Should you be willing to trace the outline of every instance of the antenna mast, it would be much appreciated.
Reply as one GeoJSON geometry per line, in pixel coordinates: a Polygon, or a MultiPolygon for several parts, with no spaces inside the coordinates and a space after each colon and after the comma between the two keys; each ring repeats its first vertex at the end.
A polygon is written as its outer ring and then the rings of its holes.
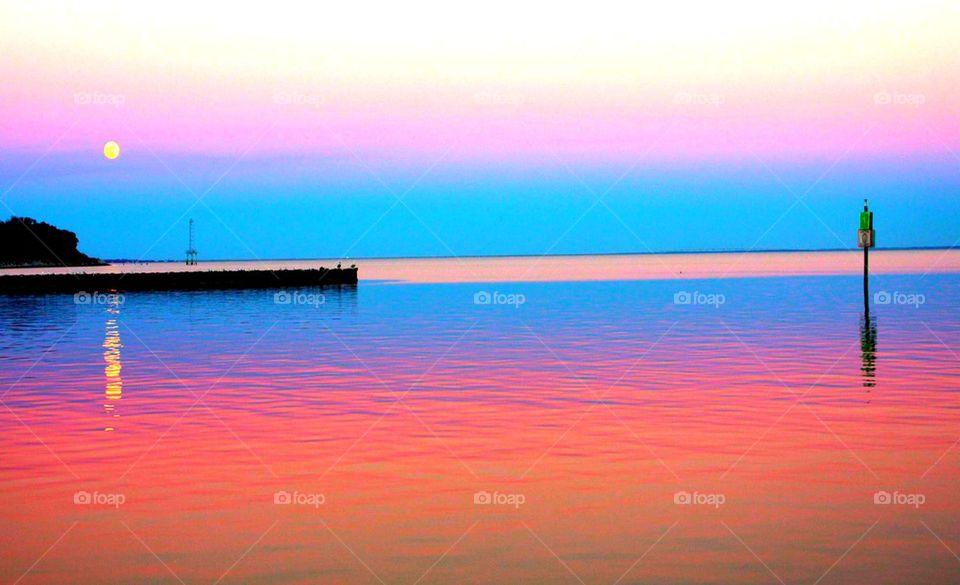
{"type": "Polygon", "coordinates": [[[189,219],[189,231],[188,248],[186,251],[186,265],[197,265],[197,251],[194,245],[193,219],[189,219]]]}

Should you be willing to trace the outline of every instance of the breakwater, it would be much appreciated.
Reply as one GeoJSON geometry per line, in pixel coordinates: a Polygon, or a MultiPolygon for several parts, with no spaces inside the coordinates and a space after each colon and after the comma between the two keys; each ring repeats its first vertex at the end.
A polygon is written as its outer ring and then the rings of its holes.
{"type": "Polygon", "coordinates": [[[358,283],[358,268],[320,268],[315,269],[247,270],[198,270],[162,272],[127,272],[123,273],[93,272],[62,273],[56,274],[0,275],[0,294],[32,294],[118,291],[122,292],[143,291],[274,288],[339,285],[354,285],[358,283]]]}

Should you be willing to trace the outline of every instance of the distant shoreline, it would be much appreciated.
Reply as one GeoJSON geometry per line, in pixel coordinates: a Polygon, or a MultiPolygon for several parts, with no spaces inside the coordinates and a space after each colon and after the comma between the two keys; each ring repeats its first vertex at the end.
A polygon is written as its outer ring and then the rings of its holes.
{"type": "MultiPolygon", "coordinates": [[[[863,255],[857,250],[838,251],[806,251],[735,253],[710,253],[575,255],[513,257],[429,258],[348,260],[343,262],[362,264],[367,282],[437,283],[632,280],[705,279],[779,276],[863,275],[863,255]]],[[[0,281],[21,276],[65,275],[114,275],[123,288],[133,275],[147,275],[153,278],[187,273],[202,274],[261,271],[265,273],[316,269],[343,264],[336,259],[304,260],[201,261],[196,265],[185,265],[184,261],[166,262],[116,263],[106,266],[83,268],[49,268],[0,271],[0,281]]],[[[870,274],[897,274],[960,273],[960,248],[881,250],[871,255],[870,274]]]]}
{"type": "MultiPolygon", "coordinates": [[[[817,249],[708,250],[686,251],[679,250],[658,252],[614,252],[592,253],[540,254],[507,254],[473,255],[415,256],[357,256],[341,258],[349,261],[378,260],[431,260],[454,259],[489,259],[554,257],[558,258],[571,257],[597,257],[682,255],[733,254],[795,253],[844,252],[861,252],[858,248],[847,249],[839,248],[817,249]]],[[[262,262],[297,262],[330,261],[333,257],[292,257],[290,258],[248,259],[213,258],[200,260],[201,263],[262,262]]],[[[873,252],[896,251],[943,251],[960,249],[960,246],[916,246],[912,247],[881,247],[873,248],[873,252]]],[[[140,264],[183,263],[183,258],[162,260],[108,259],[103,261],[108,264],[140,264]]],[[[18,268],[30,268],[28,265],[18,268]]],[[[48,267],[59,267],[53,264],[48,267]]],[[[7,266],[2,268],[15,268],[7,266]]]]}
{"type": "Polygon", "coordinates": [[[0,270],[9,269],[55,268],[82,268],[96,266],[106,266],[111,263],[108,261],[96,261],[98,262],[93,262],[78,264],[52,263],[38,262],[11,264],[0,264],[0,270]]]}

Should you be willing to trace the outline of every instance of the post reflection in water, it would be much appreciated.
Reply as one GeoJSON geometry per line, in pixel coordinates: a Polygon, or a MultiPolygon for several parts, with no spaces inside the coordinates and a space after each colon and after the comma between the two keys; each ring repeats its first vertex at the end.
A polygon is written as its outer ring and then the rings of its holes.
{"type": "Polygon", "coordinates": [[[867,314],[861,315],[860,324],[861,356],[861,369],[863,382],[863,386],[868,388],[876,386],[876,354],[877,324],[876,317],[871,317],[867,314]]]}
{"type": "MultiPolygon", "coordinates": [[[[102,346],[104,350],[103,357],[106,364],[105,369],[105,395],[104,412],[114,418],[118,418],[119,414],[115,408],[115,402],[120,400],[122,396],[121,358],[120,353],[122,346],[120,335],[118,319],[120,312],[121,295],[113,294],[106,310],[108,315],[105,328],[105,338],[102,346]]],[[[112,421],[103,429],[108,432],[115,430],[112,421]]]]}

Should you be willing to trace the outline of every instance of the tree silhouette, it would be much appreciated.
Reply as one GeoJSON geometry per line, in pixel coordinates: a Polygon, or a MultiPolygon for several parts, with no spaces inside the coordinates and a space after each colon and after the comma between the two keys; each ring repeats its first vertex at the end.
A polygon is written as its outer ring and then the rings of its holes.
{"type": "Polygon", "coordinates": [[[92,258],[78,251],[78,238],[74,232],[58,228],[45,222],[39,222],[31,218],[14,216],[8,220],[0,223],[0,265],[59,265],[75,266],[103,264],[98,259],[92,258]]]}

